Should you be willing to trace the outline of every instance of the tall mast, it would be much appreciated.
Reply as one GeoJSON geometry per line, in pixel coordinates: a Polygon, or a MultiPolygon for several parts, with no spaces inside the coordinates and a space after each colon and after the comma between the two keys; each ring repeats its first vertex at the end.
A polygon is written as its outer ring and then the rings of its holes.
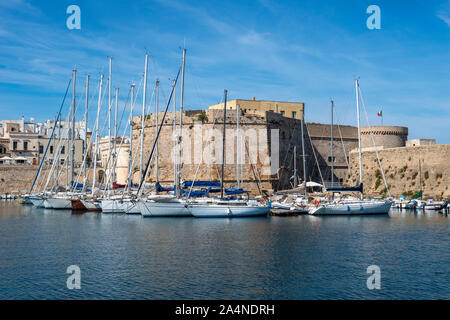
{"type": "MultiPolygon", "coordinates": [[[[88,149],[87,140],[88,120],[88,114],[89,94],[89,81],[90,77],[91,76],[87,75],[86,80],[86,92],[85,109],[84,124],[85,130],[84,149],[84,153],[87,154],[87,147],[88,149]]],[[[84,176],[86,180],[87,172],[87,167],[85,164],[84,171],[84,176]]]]}
{"type": "Polygon", "coordinates": [[[335,101],[331,100],[331,148],[330,152],[331,156],[331,186],[334,186],[334,165],[333,146],[333,124],[334,102],[335,101]]]}
{"type": "Polygon", "coordinates": [[[140,185],[144,182],[143,180],[143,176],[142,171],[144,166],[143,161],[144,140],[145,118],[146,97],[147,93],[147,83],[148,63],[148,59],[149,55],[147,54],[146,53],[145,60],[144,80],[143,99],[142,107],[141,132],[141,144],[140,149],[141,147],[140,158],[140,168],[139,181],[139,185],[140,185]]]}
{"type": "Polygon", "coordinates": [[[226,115],[227,95],[227,91],[225,88],[224,93],[224,109],[223,118],[224,116],[223,123],[223,135],[222,154],[222,162],[221,181],[221,199],[223,199],[224,193],[224,174],[225,154],[225,143],[226,123],[226,115]]]}
{"type": "Polygon", "coordinates": [[[131,186],[132,179],[131,176],[133,159],[133,134],[132,130],[133,125],[133,121],[134,101],[134,92],[135,84],[131,84],[131,93],[130,122],[130,137],[129,156],[129,176],[127,189],[129,190],[131,186]]]}
{"type": "MultiPolygon", "coordinates": [[[[176,122],[177,118],[176,113],[176,91],[174,88],[173,95],[173,146],[173,156],[174,154],[173,161],[173,172],[175,191],[177,187],[177,171],[178,155],[177,151],[178,143],[178,138],[176,126],[176,122]]],[[[175,86],[175,80],[176,82],[175,78],[172,82],[172,86],[175,86]]]]}
{"type": "Polygon", "coordinates": [[[177,185],[176,187],[177,197],[181,197],[181,190],[180,192],[181,182],[180,180],[181,170],[182,144],[181,146],[182,140],[182,124],[184,101],[184,83],[185,67],[185,63],[186,49],[184,48],[183,47],[182,66],[181,80],[180,97],[180,131],[178,139],[178,152],[177,175],[177,185]]]}
{"type": "Polygon", "coordinates": [[[239,126],[239,116],[240,108],[238,103],[236,106],[236,171],[237,187],[239,190],[240,186],[240,145],[239,126]]]}
{"type": "MultiPolygon", "coordinates": [[[[156,95],[155,110],[156,108],[155,117],[155,138],[158,131],[158,122],[159,102],[159,79],[157,79],[156,82],[156,95]]],[[[158,140],[156,143],[156,150],[155,148],[156,156],[156,166],[155,175],[156,177],[155,182],[159,182],[159,164],[158,145],[158,140]]]]}
{"type": "MultiPolygon", "coordinates": [[[[362,159],[361,140],[361,136],[360,121],[360,117],[359,98],[359,81],[357,78],[355,81],[356,95],[357,115],[358,135],[359,158],[359,168],[360,180],[360,184],[364,183],[363,182],[362,169],[362,159]]],[[[361,194],[361,198],[363,198],[363,194],[361,194]]]]}
{"type": "MultiPolygon", "coordinates": [[[[108,159],[107,163],[110,163],[111,153],[111,138],[112,134],[111,129],[112,125],[111,120],[112,120],[111,113],[112,104],[111,97],[111,93],[112,73],[112,59],[110,56],[109,61],[109,66],[108,85],[108,120],[109,124],[108,147],[108,159]]],[[[105,187],[108,188],[108,186],[105,187]]]]}
{"type": "Polygon", "coordinates": [[[307,194],[306,182],[307,183],[306,161],[305,149],[304,136],[304,117],[305,113],[303,108],[303,112],[301,122],[301,128],[302,142],[303,168],[303,176],[305,187],[305,198],[307,194]]]}
{"type": "Polygon", "coordinates": [[[102,91],[103,78],[103,74],[101,74],[100,79],[99,91],[98,100],[97,115],[95,129],[95,141],[96,141],[94,157],[94,169],[93,174],[92,191],[92,195],[94,192],[94,190],[96,182],[96,173],[97,161],[99,146],[99,121],[101,105],[102,91]]]}
{"type": "Polygon", "coordinates": [[[76,70],[73,70],[73,84],[72,105],[72,119],[71,140],[71,160],[70,179],[70,183],[72,183],[74,177],[74,173],[75,143],[75,102],[76,96],[75,98],[76,90],[76,70]]]}
{"type": "Polygon", "coordinates": [[[117,145],[116,139],[117,141],[117,130],[118,130],[117,126],[118,106],[118,102],[119,88],[115,88],[115,102],[114,131],[114,141],[113,145],[114,149],[113,154],[113,162],[114,166],[112,174],[112,181],[115,182],[116,182],[116,169],[117,159],[116,161],[117,156],[116,143],[117,145]]]}
{"type": "Polygon", "coordinates": [[[294,188],[296,188],[297,184],[297,161],[296,163],[297,157],[297,152],[296,145],[294,145],[294,158],[293,156],[294,164],[294,188]]]}

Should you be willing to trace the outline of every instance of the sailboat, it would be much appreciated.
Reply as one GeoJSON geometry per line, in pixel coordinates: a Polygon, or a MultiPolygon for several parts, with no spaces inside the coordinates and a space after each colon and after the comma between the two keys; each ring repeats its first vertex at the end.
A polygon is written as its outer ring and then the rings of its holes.
{"type": "MultiPolygon", "coordinates": [[[[179,161],[181,160],[181,155],[176,163],[176,168],[174,176],[175,189],[176,197],[171,195],[151,195],[143,196],[143,187],[145,183],[145,179],[148,172],[149,166],[156,148],[158,140],[170,103],[175,91],[177,81],[180,74],[180,69],[173,83],[170,95],[166,105],[161,124],[157,130],[157,132],[153,146],[149,156],[147,164],[142,177],[138,192],[139,199],[136,205],[143,217],[182,217],[191,216],[186,208],[186,201],[181,198],[179,161]]],[[[184,47],[183,51],[181,71],[181,86],[180,109],[180,132],[182,125],[183,102],[184,86],[184,80],[185,64],[186,50],[184,47]]],[[[177,140],[178,146],[178,150],[181,154],[181,131],[177,140]]]]}
{"type": "Polygon", "coordinates": [[[232,200],[224,199],[224,175],[225,153],[226,113],[227,97],[227,90],[224,90],[224,108],[222,154],[221,188],[221,199],[213,199],[201,202],[199,201],[187,203],[187,209],[192,216],[199,218],[222,218],[263,216],[267,215],[270,210],[269,206],[262,204],[257,201],[243,200],[232,200]]]}
{"type": "Polygon", "coordinates": [[[362,160],[361,140],[360,119],[359,96],[359,80],[355,79],[356,95],[357,114],[358,132],[358,137],[360,185],[357,187],[347,188],[333,187],[327,188],[327,191],[336,192],[361,192],[361,200],[343,200],[326,204],[321,204],[316,202],[316,205],[310,209],[309,214],[314,215],[361,215],[384,214],[388,214],[392,205],[392,201],[368,200],[363,200],[363,183],[362,160]]]}
{"type": "MultiPolygon", "coordinates": [[[[72,82],[73,88],[72,98],[71,125],[70,134],[71,140],[70,163],[70,180],[72,185],[74,179],[75,151],[75,111],[76,107],[75,102],[75,98],[76,90],[75,92],[76,84],[76,70],[73,70],[73,78],[72,82]]],[[[50,196],[44,200],[44,208],[61,209],[80,209],[77,207],[72,207],[72,195],[66,192],[64,193],[60,193],[53,196],[50,196]]],[[[67,178],[67,171],[66,173],[66,180],[67,178]]],[[[66,165],[68,163],[65,161],[66,165]]]]}

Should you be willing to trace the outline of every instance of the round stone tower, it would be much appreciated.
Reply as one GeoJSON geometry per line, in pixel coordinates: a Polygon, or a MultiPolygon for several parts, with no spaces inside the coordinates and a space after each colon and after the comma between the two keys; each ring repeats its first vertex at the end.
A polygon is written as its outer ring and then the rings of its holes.
{"type": "MultiPolygon", "coordinates": [[[[391,148],[404,147],[408,136],[408,127],[392,126],[372,126],[371,128],[375,143],[377,147],[391,148]]],[[[369,127],[361,127],[361,142],[362,148],[369,148],[373,146],[370,129],[369,127]]]]}

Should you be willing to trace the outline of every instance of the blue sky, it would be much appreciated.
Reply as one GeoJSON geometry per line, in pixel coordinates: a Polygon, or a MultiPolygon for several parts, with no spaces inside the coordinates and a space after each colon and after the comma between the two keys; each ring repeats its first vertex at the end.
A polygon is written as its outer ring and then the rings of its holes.
{"type": "MultiPolygon", "coordinates": [[[[373,0],[297,1],[176,1],[172,0],[142,1],[52,1],[10,0],[0,2],[0,119],[17,119],[23,115],[42,121],[55,116],[73,67],[78,69],[78,98],[82,99],[86,74],[91,74],[91,93],[96,90],[100,72],[108,73],[108,55],[113,57],[113,87],[120,87],[120,101],[125,101],[131,81],[139,83],[143,71],[145,52],[150,53],[150,91],[156,78],[160,78],[162,102],[169,92],[170,78],[175,75],[181,61],[181,48],[185,42],[187,50],[185,107],[199,110],[222,100],[223,89],[229,89],[229,98],[282,100],[306,102],[306,121],[330,123],[330,97],[335,101],[338,122],[342,124],[355,124],[354,78],[359,77],[371,125],[381,125],[377,113],[382,106],[385,125],[401,125],[410,127],[410,138],[436,138],[439,143],[450,143],[450,0],[377,1],[373,0]],[[69,30],[66,26],[66,7],[76,3],[81,9],[81,30],[69,30]],[[368,30],[366,8],[373,3],[381,7],[381,30],[368,30]]],[[[93,96],[91,102],[91,127],[94,120],[97,97],[93,96]]]]}

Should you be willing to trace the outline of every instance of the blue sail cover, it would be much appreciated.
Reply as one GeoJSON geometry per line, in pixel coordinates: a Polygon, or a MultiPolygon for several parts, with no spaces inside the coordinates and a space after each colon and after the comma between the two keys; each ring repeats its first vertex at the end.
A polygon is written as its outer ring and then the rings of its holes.
{"type": "Polygon", "coordinates": [[[221,186],[220,182],[208,181],[187,181],[183,182],[183,188],[187,188],[192,186],[195,187],[221,187],[221,186]]]}
{"type": "Polygon", "coordinates": [[[159,182],[156,182],[155,187],[157,192],[161,192],[174,191],[174,187],[165,187],[161,186],[159,182]]]}
{"type": "Polygon", "coordinates": [[[226,188],[225,191],[226,194],[229,195],[230,195],[247,194],[248,192],[248,191],[240,189],[232,188],[226,188]]]}
{"type": "MultiPolygon", "coordinates": [[[[73,190],[83,190],[84,185],[80,183],[76,183],[73,181],[71,181],[71,187],[75,189],[73,190]]],[[[92,191],[88,188],[86,188],[86,191],[88,192],[92,191]]]]}
{"type": "Polygon", "coordinates": [[[76,189],[77,190],[81,190],[83,188],[83,184],[79,183],[75,183],[74,181],[71,181],[71,187],[76,189]]]}
{"type": "Polygon", "coordinates": [[[359,186],[355,187],[330,187],[326,188],[327,191],[332,192],[358,192],[363,193],[363,186],[362,182],[359,186]]]}

